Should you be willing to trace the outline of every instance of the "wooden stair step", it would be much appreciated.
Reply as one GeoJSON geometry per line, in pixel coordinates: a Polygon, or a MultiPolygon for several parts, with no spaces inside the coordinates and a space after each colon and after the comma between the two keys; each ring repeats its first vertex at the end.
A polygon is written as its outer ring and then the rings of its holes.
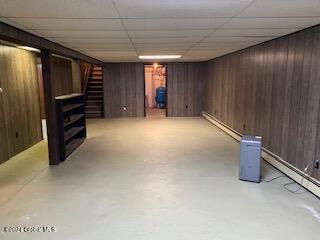
{"type": "Polygon", "coordinates": [[[94,113],[99,114],[97,113],[102,113],[102,110],[89,110],[85,112],[86,114],[89,113],[94,113]]]}
{"type": "Polygon", "coordinates": [[[102,100],[103,99],[103,95],[87,95],[87,100],[102,100]]]}
{"type": "Polygon", "coordinates": [[[103,94],[103,91],[97,91],[99,90],[95,91],[87,91],[87,94],[98,95],[103,94]]]}
{"type": "Polygon", "coordinates": [[[89,88],[88,86],[87,93],[89,91],[90,92],[94,91],[98,91],[102,92],[103,91],[102,87],[91,87],[89,88]]]}
{"type": "Polygon", "coordinates": [[[103,100],[88,100],[87,102],[86,100],[86,105],[89,106],[96,106],[99,105],[97,106],[103,105],[103,100]]]}
{"type": "Polygon", "coordinates": [[[101,94],[90,94],[92,95],[87,95],[87,100],[102,100],[103,99],[103,95],[101,94]]]}
{"type": "Polygon", "coordinates": [[[103,118],[103,113],[88,113],[87,115],[86,113],[86,118],[103,118]]]}
{"type": "Polygon", "coordinates": [[[102,67],[98,66],[93,66],[88,81],[86,93],[86,97],[85,116],[87,118],[102,118],[104,114],[103,113],[104,108],[103,95],[103,76],[102,67]]]}
{"type": "Polygon", "coordinates": [[[94,85],[92,86],[88,86],[88,91],[94,90],[93,91],[96,89],[99,90],[97,89],[102,89],[102,85],[98,86],[94,85]]]}
{"type": "Polygon", "coordinates": [[[90,81],[89,80],[88,85],[102,85],[102,81],[90,81]]]}
{"type": "Polygon", "coordinates": [[[94,103],[87,103],[86,108],[87,109],[89,109],[95,107],[99,108],[103,107],[103,104],[101,103],[96,104],[94,103]]]}
{"type": "Polygon", "coordinates": [[[98,66],[94,66],[93,69],[93,71],[102,71],[102,67],[98,66]]]}
{"type": "Polygon", "coordinates": [[[87,96],[87,100],[91,100],[89,101],[94,100],[101,100],[104,98],[101,96],[87,96]]]}
{"type": "Polygon", "coordinates": [[[101,76],[102,75],[102,71],[97,71],[93,70],[91,73],[91,75],[101,76]]]}
{"type": "Polygon", "coordinates": [[[86,106],[85,110],[88,111],[101,111],[103,107],[102,105],[98,106],[94,105],[90,106],[86,106]]]}
{"type": "Polygon", "coordinates": [[[98,109],[94,110],[89,110],[85,111],[85,114],[91,114],[89,113],[96,114],[102,114],[103,113],[102,109],[100,110],[96,110],[98,109]]]}
{"type": "Polygon", "coordinates": [[[89,79],[100,80],[102,80],[102,76],[90,76],[89,79]]]}

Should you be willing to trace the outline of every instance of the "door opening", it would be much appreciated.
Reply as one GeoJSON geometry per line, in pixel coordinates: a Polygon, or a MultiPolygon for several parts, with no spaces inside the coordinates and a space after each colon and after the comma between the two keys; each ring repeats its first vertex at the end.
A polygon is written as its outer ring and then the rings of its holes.
{"type": "Polygon", "coordinates": [[[167,83],[166,74],[166,65],[154,63],[155,64],[148,64],[144,65],[145,83],[145,113],[146,117],[166,117],[167,113],[167,94],[166,81],[167,83]]]}
{"type": "Polygon", "coordinates": [[[42,136],[43,140],[47,140],[47,133],[46,114],[45,110],[44,93],[43,77],[42,72],[42,64],[41,59],[39,56],[37,59],[37,68],[38,80],[39,88],[40,112],[41,118],[42,132],[42,136]]]}

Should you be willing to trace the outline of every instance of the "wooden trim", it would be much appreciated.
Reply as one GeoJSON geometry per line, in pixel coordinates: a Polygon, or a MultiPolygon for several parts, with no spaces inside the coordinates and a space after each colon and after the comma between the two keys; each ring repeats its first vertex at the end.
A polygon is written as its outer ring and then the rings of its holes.
{"type": "Polygon", "coordinates": [[[44,49],[48,49],[53,53],[73,58],[77,58],[90,63],[96,64],[101,66],[104,64],[103,62],[71,49],[46,39],[17,28],[2,22],[0,22],[0,39],[18,44],[26,45],[37,48],[41,50],[44,49]]]}

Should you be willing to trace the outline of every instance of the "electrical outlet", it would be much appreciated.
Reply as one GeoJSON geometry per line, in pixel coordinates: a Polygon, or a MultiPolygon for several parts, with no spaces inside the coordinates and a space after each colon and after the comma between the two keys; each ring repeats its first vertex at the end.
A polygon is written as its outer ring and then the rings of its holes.
{"type": "Polygon", "coordinates": [[[320,165],[319,167],[320,163],[320,160],[315,160],[314,164],[314,168],[317,169],[319,169],[320,165]]]}

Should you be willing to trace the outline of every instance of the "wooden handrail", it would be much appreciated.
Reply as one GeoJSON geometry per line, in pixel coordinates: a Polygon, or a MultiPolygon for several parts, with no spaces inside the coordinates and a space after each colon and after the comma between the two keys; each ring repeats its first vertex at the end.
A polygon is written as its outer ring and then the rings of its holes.
{"type": "Polygon", "coordinates": [[[88,81],[92,67],[92,65],[91,64],[82,62],[81,65],[81,89],[83,94],[85,94],[87,86],[88,81]]]}
{"type": "Polygon", "coordinates": [[[85,70],[84,81],[84,94],[86,92],[88,81],[92,67],[91,65],[85,70]]]}

